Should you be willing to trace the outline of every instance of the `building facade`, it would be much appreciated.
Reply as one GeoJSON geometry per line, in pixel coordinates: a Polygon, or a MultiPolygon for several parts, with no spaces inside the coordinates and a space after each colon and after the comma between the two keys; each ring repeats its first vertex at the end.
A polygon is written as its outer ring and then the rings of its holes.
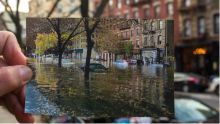
{"type": "Polygon", "coordinates": [[[180,40],[176,46],[176,51],[175,49],[176,55],[177,71],[190,72],[194,72],[199,74],[208,76],[209,75],[213,75],[218,74],[219,68],[219,0],[179,0],[178,7],[180,24],[179,26],[181,33],[180,40]]]}

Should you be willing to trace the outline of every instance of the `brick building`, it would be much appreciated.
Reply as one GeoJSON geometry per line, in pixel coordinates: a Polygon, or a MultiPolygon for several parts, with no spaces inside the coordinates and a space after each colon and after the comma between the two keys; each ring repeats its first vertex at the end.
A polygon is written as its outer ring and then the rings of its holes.
{"type": "MultiPolygon", "coordinates": [[[[179,31],[178,24],[179,26],[178,17],[177,4],[177,0],[110,0],[109,3],[104,12],[103,17],[124,18],[132,18],[151,19],[173,19],[175,20],[174,25],[174,42],[176,43],[179,39],[179,31]]],[[[150,47],[154,49],[155,48],[159,48],[157,42],[158,44],[160,42],[164,45],[166,45],[162,43],[165,43],[164,35],[160,35],[157,32],[155,35],[155,37],[152,33],[151,37],[153,37],[153,43],[156,43],[155,45],[149,47],[149,46],[142,46],[148,42],[150,43],[152,42],[152,38],[146,38],[145,35],[146,33],[142,32],[144,31],[144,25],[138,26],[140,27],[134,26],[139,29],[137,29],[127,26],[127,28],[121,29],[121,32],[133,32],[131,33],[125,33],[129,35],[125,40],[130,41],[132,41],[134,53],[138,53],[142,54],[143,53],[137,51],[145,51],[147,47],[150,49],[150,47]],[[138,33],[139,36],[140,34],[140,37],[136,37],[138,33]],[[157,37],[159,36],[160,38],[157,37]]],[[[100,1],[101,0],[95,0],[94,7],[95,8],[99,5],[100,1]]],[[[155,20],[155,25],[157,25],[157,21],[155,20]]],[[[141,58],[136,56],[133,58],[141,58]]],[[[159,50],[155,50],[153,51],[157,51],[159,50]]],[[[157,31],[155,31],[158,32],[160,29],[157,31]]],[[[165,33],[160,33],[163,34],[165,33]]]]}
{"type": "Polygon", "coordinates": [[[180,39],[176,47],[177,71],[192,72],[198,73],[204,75],[211,75],[218,74],[219,68],[218,70],[219,62],[219,0],[178,0],[178,8],[180,24],[179,26],[181,33],[180,39]]]}

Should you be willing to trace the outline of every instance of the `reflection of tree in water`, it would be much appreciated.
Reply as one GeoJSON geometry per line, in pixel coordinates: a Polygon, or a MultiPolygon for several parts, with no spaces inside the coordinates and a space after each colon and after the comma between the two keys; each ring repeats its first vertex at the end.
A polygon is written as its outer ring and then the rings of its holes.
{"type": "MultiPolygon", "coordinates": [[[[113,116],[118,117],[122,115],[132,116],[133,115],[137,116],[138,115],[155,116],[163,114],[162,107],[163,105],[169,103],[164,103],[164,96],[169,97],[162,94],[164,93],[163,77],[150,77],[146,74],[142,73],[141,68],[130,68],[126,70],[118,70],[114,68],[110,68],[107,74],[95,74],[91,73],[90,79],[88,82],[84,82],[83,73],[78,70],[61,68],[60,70],[48,68],[57,68],[50,65],[41,66],[41,71],[44,71],[48,74],[41,74],[42,78],[47,79],[43,76],[47,75],[48,81],[52,81],[50,85],[46,85],[47,87],[46,89],[45,85],[38,85],[43,89],[48,90],[46,96],[57,104],[62,112],[68,113],[72,115],[74,114],[78,116],[100,116],[104,117],[109,116],[113,116]],[[56,86],[53,82],[56,81],[56,86]]],[[[161,76],[162,71],[160,67],[156,74],[161,76]]],[[[43,84],[40,81],[39,84],[43,84]]]]}

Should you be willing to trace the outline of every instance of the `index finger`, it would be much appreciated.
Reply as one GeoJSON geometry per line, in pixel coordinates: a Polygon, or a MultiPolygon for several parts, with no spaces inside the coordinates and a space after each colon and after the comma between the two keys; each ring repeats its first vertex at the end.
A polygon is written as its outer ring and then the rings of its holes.
{"type": "Polygon", "coordinates": [[[26,65],[26,58],[22,52],[20,47],[14,34],[10,32],[6,31],[0,31],[0,55],[3,55],[4,59],[5,59],[7,64],[10,65],[26,65]]]}

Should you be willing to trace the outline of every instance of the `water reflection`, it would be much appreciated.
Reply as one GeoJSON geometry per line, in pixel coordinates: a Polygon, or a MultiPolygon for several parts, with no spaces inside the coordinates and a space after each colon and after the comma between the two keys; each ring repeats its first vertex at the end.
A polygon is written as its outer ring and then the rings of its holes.
{"type": "MultiPolygon", "coordinates": [[[[26,104],[26,112],[31,113],[35,113],[36,109],[43,114],[56,115],[60,115],[65,113],[71,115],[81,116],[98,117],[105,117],[109,116],[113,117],[130,116],[150,116],[154,117],[163,116],[171,116],[166,114],[170,112],[167,106],[172,105],[173,101],[165,102],[164,93],[164,70],[162,66],[154,65],[156,66],[130,66],[124,70],[120,70],[111,65],[106,73],[91,73],[90,80],[85,83],[83,73],[76,65],[69,68],[64,68],[58,69],[55,65],[51,65],[43,64],[36,63],[36,67],[37,71],[36,81],[32,81],[27,88],[28,93],[35,86],[36,89],[40,91],[43,95],[49,102],[54,104],[53,109],[60,111],[56,111],[50,112],[49,109],[43,110],[39,105],[45,105],[40,96],[34,98],[30,96],[34,95],[27,93],[26,103],[32,103],[37,101],[39,104],[37,107],[35,104],[26,104]]],[[[173,94],[166,94],[166,97],[173,94]]]]}

